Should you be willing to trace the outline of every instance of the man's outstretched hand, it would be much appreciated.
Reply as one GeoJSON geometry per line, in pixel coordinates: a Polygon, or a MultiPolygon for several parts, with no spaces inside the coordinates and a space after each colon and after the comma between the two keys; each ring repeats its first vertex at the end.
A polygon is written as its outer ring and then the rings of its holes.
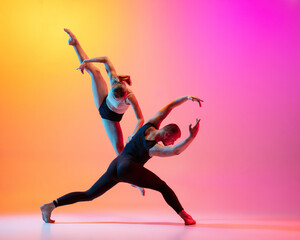
{"type": "Polygon", "coordinates": [[[194,101],[192,102],[197,101],[199,103],[199,107],[202,107],[201,102],[205,102],[204,101],[196,97],[189,95],[187,97],[188,100],[194,101]]]}
{"type": "Polygon", "coordinates": [[[191,137],[195,138],[199,130],[200,123],[200,119],[196,119],[196,122],[195,126],[192,127],[192,124],[189,125],[189,129],[190,135],[191,137]]]}

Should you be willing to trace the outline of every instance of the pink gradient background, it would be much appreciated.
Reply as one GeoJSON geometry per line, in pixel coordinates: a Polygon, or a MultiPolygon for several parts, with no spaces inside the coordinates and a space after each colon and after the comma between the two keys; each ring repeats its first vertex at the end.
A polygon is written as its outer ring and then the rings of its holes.
{"type": "MultiPolygon", "coordinates": [[[[198,137],[182,155],[170,158],[153,158],[145,166],[155,172],[173,188],[187,211],[210,216],[239,216],[277,218],[300,218],[300,163],[299,132],[300,27],[300,2],[295,0],[213,1],[157,1],[79,1],[10,1],[2,4],[0,11],[1,29],[1,43],[0,132],[0,161],[1,165],[0,186],[1,192],[0,213],[37,212],[39,205],[71,191],[87,189],[99,178],[115,155],[93,103],[89,76],[74,70],[79,64],[73,49],[67,45],[67,36],[63,31],[64,27],[70,28],[76,35],[89,56],[93,57],[106,55],[110,57],[119,74],[130,74],[134,82],[132,88],[138,99],[146,120],[167,103],[180,96],[190,94],[200,97],[205,101],[201,110],[195,103],[187,103],[173,112],[165,123],[176,122],[182,129],[182,139],[188,135],[188,125],[198,117],[202,119],[198,137]]],[[[59,211],[97,211],[112,209],[171,210],[158,193],[148,190],[144,199],[136,190],[125,184],[120,184],[103,196],[91,203],[81,203],[63,208],[59,211]]],[[[131,108],[121,121],[125,140],[135,126],[135,117],[131,108]]]]}

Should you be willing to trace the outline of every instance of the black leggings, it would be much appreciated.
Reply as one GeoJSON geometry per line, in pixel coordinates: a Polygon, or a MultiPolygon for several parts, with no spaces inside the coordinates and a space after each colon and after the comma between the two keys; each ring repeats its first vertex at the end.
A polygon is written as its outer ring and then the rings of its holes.
{"type": "Polygon", "coordinates": [[[84,192],[75,192],[69,193],[57,199],[56,206],[61,206],[71,204],[82,201],[90,201],[100,196],[118,183],[120,182],[124,182],[136,185],[137,186],[145,188],[149,188],[160,192],[163,196],[166,202],[178,213],[183,210],[183,209],[178,199],[172,189],[163,181],[159,177],[149,170],[145,168],[141,165],[133,161],[131,156],[120,154],[116,159],[112,161],[107,170],[90,189],[84,192]]]}

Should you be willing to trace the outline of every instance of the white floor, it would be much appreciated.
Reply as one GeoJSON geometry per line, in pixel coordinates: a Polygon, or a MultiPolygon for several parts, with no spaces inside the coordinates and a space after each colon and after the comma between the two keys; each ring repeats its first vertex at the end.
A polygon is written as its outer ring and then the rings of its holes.
{"type": "Polygon", "coordinates": [[[84,213],[72,214],[56,214],[52,217],[56,220],[56,224],[47,224],[43,222],[39,214],[29,215],[0,215],[0,239],[6,240],[15,239],[28,239],[32,240],[39,239],[53,239],[57,240],[78,239],[117,239],[134,240],[138,239],[147,240],[157,240],[161,239],[174,240],[182,240],[186,239],[193,240],[213,240],[217,239],[234,240],[253,240],[267,239],[274,240],[300,240],[300,221],[290,220],[246,220],[214,219],[197,219],[197,225],[193,226],[184,226],[179,218],[174,220],[174,216],[167,214],[146,214],[141,212],[129,213],[131,214],[112,212],[97,214],[84,213]]]}

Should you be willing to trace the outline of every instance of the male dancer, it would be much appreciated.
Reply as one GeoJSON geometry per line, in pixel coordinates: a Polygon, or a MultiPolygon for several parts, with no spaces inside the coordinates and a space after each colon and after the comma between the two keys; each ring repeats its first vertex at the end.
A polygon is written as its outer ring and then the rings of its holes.
{"type": "Polygon", "coordinates": [[[125,182],[145,188],[149,188],[160,192],[163,196],[168,205],[174,209],[184,221],[186,225],[191,225],[196,223],[194,219],[188,214],[184,210],[172,189],[162,180],[152,172],[143,166],[152,156],[166,157],[180,154],[186,149],[195,138],[198,132],[200,119],[196,119],[196,126],[189,125],[189,129],[190,135],[183,141],[171,147],[174,143],[181,135],[179,127],[175,124],[169,124],[159,130],[161,123],[173,109],[188,100],[197,101],[201,108],[201,99],[191,96],[184,96],[173,101],[163,108],[143,126],[139,130],[127,144],[121,154],[112,161],[107,170],[89,190],[82,192],[75,192],[69,193],[51,202],[41,206],[42,216],[43,220],[47,223],[54,223],[55,221],[50,219],[52,211],[57,207],[83,201],[90,201],[100,196],[120,182],[125,182]],[[163,145],[157,143],[162,141],[163,145]]]}

